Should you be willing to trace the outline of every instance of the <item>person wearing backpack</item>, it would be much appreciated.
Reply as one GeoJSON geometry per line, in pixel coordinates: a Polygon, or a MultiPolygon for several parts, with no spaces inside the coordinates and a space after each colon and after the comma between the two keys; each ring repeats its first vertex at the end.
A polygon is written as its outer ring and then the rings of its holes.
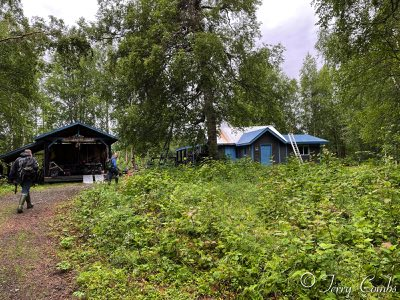
{"type": "Polygon", "coordinates": [[[111,158],[112,159],[109,159],[107,163],[108,173],[107,179],[108,179],[109,184],[111,184],[112,179],[114,176],[116,184],[118,183],[119,170],[117,164],[118,153],[114,153],[111,158]]]}
{"type": "Polygon", "coordinates": [[[17,212],[22,214],[25,201],[28,209],[33,208],[30,195],[30,187],[32,186],[36,179],[38,168],[38,164],[36,160],[32,155],[31,149],[27,149],[19,155],[21,156],[17,158],[13,164],[9,175],[9,179],[14,182],[20,184],[22,188],[18,207],[17,212]]]}

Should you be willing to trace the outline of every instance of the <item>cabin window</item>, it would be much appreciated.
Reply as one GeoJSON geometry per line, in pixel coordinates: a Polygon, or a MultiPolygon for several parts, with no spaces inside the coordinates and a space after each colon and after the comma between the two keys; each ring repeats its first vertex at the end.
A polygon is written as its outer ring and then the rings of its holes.
{"type": "Polygon", "coordinates": [[[307,145],[303,145],[305,146],[299,146],[299,150],[301,155],[308,155],[310,154],[309,150],[309,146],[307,145]]]}

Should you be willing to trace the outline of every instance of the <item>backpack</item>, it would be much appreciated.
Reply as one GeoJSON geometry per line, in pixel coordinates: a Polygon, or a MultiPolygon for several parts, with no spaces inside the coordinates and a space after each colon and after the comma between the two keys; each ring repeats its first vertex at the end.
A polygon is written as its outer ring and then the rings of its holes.
{"type": "Polygon", "coordinates": [[[111,170],[113,167],[111,158],[108,158],[106,161],[105,166],[106,170],[111,170]]]}
{"type": "Polygon", "coordinates": [[[37,170],[37,165],[36,160],[32,157],[25,157],[20,160],[19,165],[18,173],[20,181],[22,182],[28,180],[32,180],[33,182],[36,178],[37,170]]]}

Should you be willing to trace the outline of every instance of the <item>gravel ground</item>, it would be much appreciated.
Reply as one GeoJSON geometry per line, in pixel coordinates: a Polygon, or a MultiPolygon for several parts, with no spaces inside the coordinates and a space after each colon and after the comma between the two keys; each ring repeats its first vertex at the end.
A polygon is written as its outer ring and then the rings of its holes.
{"type": "Polygon", "coordinates": [[[63,213],[56,206],[70,200],[80,192],[85,186],[81,184],[72,184],[59,186],[50,186],[45,189],[31,191],[31,198],[35,208],[27,210],[26,205],[23,214],[16,214],[19,195],[10,194],[0,197],[0,299],[14,299],[18,300],[33,299],[71,299],[75,289],[74,274],[70,273],[61,273],[56,268],[58,261],[56,254],[58,243],[54,236],[52,224],[58,213],[63,213]]]}

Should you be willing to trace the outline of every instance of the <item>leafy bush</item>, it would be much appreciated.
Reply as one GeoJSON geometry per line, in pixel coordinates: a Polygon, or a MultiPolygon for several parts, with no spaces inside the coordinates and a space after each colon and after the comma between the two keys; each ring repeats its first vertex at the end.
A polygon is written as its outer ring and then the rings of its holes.
{"type": "Polygon", "coordinates": [[[65,261],[62,261],[58,263],[56,267],[60,272],[66,272],[70,270],[71,270],[72,266],[69,262],[65,261]]]}
{"type": "Polygon", "coordinates": [[[6,178],[0,178],[0,196],[5,194],[10,193],[13,191],[13,186],[9,185],[6,178]]]}
{"type": "Polygon", "coordinates": [[[351,298],[366,298],[395,299],[397,295],[393,293],[378,294],[361,292],[359,287],[362,280],[371,275],[375,276],[372,282],[367,281],[366,286],[386,286],[390,274],[396,282],[400,276],[400,256],[398,245],[400,230],[400,169],[392,162],[347,167],[333,157],[325,156],[320,164],[309,163],[301,165],[295,162],[284,165],[265,167],[244,160],[236,162],[210,162],[198,167],[184,167],[148,170],[123,180],[117,189],[105,185],[87,191],[77,199],[74,217],[77,231],[77,244],[70,250],[82,268],[78,280],[80,290],[90,299],[238,299],[297,298],[306,299],[335,298],[339,293],[335,290],[326,291],[329,287],[331,274],[335,274],[335,286],[352,287],[351,298]],[[311,288],[304,287],[300,281],[307,271],[315,275],[315,285],[311,288]]]}
{"type": "Polygon", "coordinates": [[[60,242],[60,246],[65,249],[70,249],[72,247],[74,239],[73,237],[67,237],[63,238],[60,242]]]}

